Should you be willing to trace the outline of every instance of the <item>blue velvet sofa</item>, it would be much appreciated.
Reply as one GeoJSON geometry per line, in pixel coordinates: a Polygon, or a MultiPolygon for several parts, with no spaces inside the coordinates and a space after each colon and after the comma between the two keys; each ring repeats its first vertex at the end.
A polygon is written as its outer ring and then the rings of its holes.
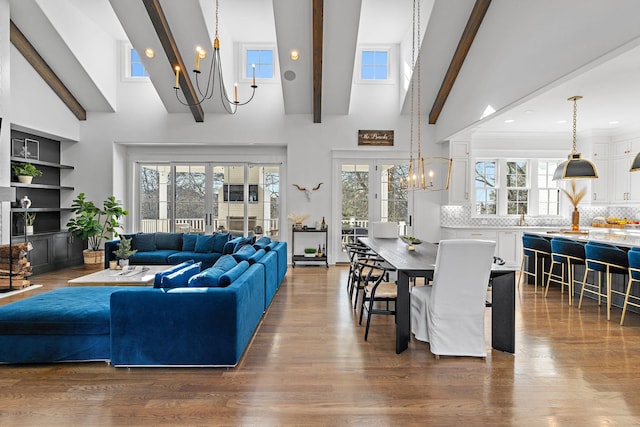
{"type": "MultiPolygon", "coordinates": [[[[202,263],[204,269],[210,267],[224,254],[231,254],[243,245],[255,243],[253,237],[232,237],[230,233],[214,233],[209,235],[199,234],[157,232],[149,233],[123,234],[125,238],[131,239],[131,248],[138,251],[128,259],[131,265],[159,265],[170,264],[175,265],[188,260],[194,260],[202,263]]],[[[105,268],[109,268],[109,261],[117,259],[114,252],[117,248],[118,239],[105,242],[105,268]]]]}
{"type": "Polygon", "coordinates": [[[252,245],[242,246],[232,254],[221,256],[212,267],[202,269],[202,262],[186,261],[157,274],[153,287],[72,287],[55,290],[0,307],[0,363],[47,363],[65,361],[108,360],[116,366],[236,366],[280,285],[281,253],[285,254],[285,275],[286,271],[286,242],[270,242],[264,237],[252,245]]]}

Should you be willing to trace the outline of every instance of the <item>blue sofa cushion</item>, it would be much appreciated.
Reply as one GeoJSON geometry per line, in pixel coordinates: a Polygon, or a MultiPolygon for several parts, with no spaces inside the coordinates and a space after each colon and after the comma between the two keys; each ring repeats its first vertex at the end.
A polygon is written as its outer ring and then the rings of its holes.
{"type": "Polygon", "coordinates": [[[267,252],[275,249],[277,246],[279,242],[275,241],[274,241],[270,243],[264,248],[267,252]]]}
{"type": "Polygon", "coordinates": [[[218,253],[208,253],[186,252],[176,252],[168,256],[168,264],[177,264],[185,261],[191,259],[195,260],[195,262],[202,262],[202,270],[211,267],[222,255],[218,253]]]}
{"type": "Polygon", "coordinates": [[[131,264],[144,265],[146,264],[151,265],[155,265],[170,264],[169,260],[168,260],[171,255],[177,253],[176,251],[172,250],[156,250],[154,251],[146,252],[140,251],[136,253],[129,258],[131,264]]]}
{"type": "Polygon", "coordinates": [[[156,250],[156,233],[138,233],[133,235],[131,244],[132,248],[140,252],[148,252],[156,250]]]}
{"type": "Polygon", "coordinates": [[[216,287],[220,286],[219,282],[219,278],[228,271],[238,265],[236,260],[230,255],[224,255],[217,260],[213,267],[207,269],[194,276],[189,280],[188,285],[190,287],[216,287]]]}
{"type": "Polygon", "coordinates": [[[224,255],[230,254],[234,253],[236,249],[236,245],[242,241],[244,239],[241,237],[235,237],[227,242],[224,247],[223,252],[224,255]]]}
{"type": "Polygon", "coordinates": [[[5,335],[97,335],[110,333],[110,295],[114,292],[124,288],[116,286],[98,286],[96,287],[70,287],[62,288],[17,301],[0,307],[0,334],[5,335]]]}
{"type": "Polygon", "coordinates": [[[249,245],[244,245],[235,252],[232,256],[239,262],[244,260],[248,260],[250,257],[256,253],[256,249],[253,246],[249,245]]]}
{"type": "Polygon", "coordinates": [[[219,279],[219,286],[224,287],[228,286],[232,283],[244,273],[249,267],[249,263],[246,261],[241,261],[234,267],[222,275],[219,279]]]}
{"type": "Polygon", "coordinates": [[[156,249],[165,249],[178,251],[182,250],[182,233],[176,233],[156,232],[156,249]]]}
{"type": "Polygon", "coordinates": [[[236,266],[238,263],[233,256],[229,255],[223,255],[215,262],[214,267],[220,268],[221,269],[225,271],[227,271],[236,266]]]}
{"type": "Polygon", "coordinates": [[[170,288],[187,287],[189,279],[194,275],[199,273],[202,265],[200,262],[196,262],[181,269],[171,273],[167,275],[162,278],[160,288],[170,288]]]}
{"type": "Polygon", "coordinates": [[[182,238],[182,251],[194,251],[195,249],[196,242],[197,238],[198,235],[194,234],[184,234],[182,238]]]}
{"type": "Polygon", "coordinates": [[[182,269],[196,262],[192,259],[191,259],[174,266],[170,267],[165,271],[156,273],[153,286],[155,288],[159,288],[161,284],[163,277],[168,275],[174,272],[182,269]]]}
{"type": "Polygon", "coordinates": [[[214,237],[211,235],[198,235],[196,239],[196,243],[195,245],[194,252],[199,253],[208,253],[212,252],[214,244],[214,237]]]}
{"type": "Polygon", "coordinates": [[[271,244],[271,240],[269,237],[263,236],[255,241],[254,244],[253,244],[256,249],[264,249],[270,242],[271,244]]]}
{"type": "Polygon", "coordinates": [[[225,244],[230,240],[230,234],[228,233],[216,233],[212,235],[214,240],[212,252],[217,252],[222,254],[224,251],[225,244]]]}
{"type": "Polygon", "coordinates": [[[251,266],[252,265],[260,260],[266,253],[267,252],[263,249],[258,249],[260,250],[255,251],[255,253],[247,259],[247,260],[251,266]]]}

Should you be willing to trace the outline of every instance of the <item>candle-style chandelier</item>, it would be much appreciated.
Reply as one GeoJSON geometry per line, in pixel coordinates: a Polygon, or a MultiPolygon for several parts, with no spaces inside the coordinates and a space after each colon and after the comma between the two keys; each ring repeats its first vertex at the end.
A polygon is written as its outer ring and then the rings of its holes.
{"type": "MultiPolygon", "coordinates": [[[[257,86],[255,78],[255,64],[252,64],[252,72],[251,95],[246,101],[240,102],[238,96],[238,84],[234,83],[234,95],[232,100],[228,97],[224,80],[221,60],[220,55],[220,44],[218,35],[219,27],[219,0],[216,0],[215,21],[215,35],[213,45],[213,53],[206,81],[201,83],[199,77],[202,73],[200,70],[200,62],[207,57],[207,53],[200,45],[196,49],[194,74],[195,84],[199,95],[195,103],[192,104],[180,98],[179,74],[183,72],[177,64],[174,68],[175,72],[175,84],[174,88],[176,97],[181,104],[189,106],[200,105],[205,101],[212,98],[217,91],[220,95],[220,100],[225,110],[230,114],[235,114],[237,110],[238,106],[242,106],[247,104],[253,100],[257,86]]],[[[187,73],[184,77],[188,78],[187,73]]]]}
{"type": "Polygon", "coordinates": [[[410,151],[406,187],[411,190],[424,190],[439,191],[448,189],[450,181],[452,159],[441,157],[423,157],[421,149],[422,124],[421,103],[421,61],[419,52],[421,43],[420,28],[420,0],[414,0],[412,24],[413,28],[412,47],[412,64],[414,64],[414,78],[411,83],[410,151]],[[417,152],[414,157],[414,139],[417,152]],[[416,49],[419,53],[416,58],[416,49]]]}

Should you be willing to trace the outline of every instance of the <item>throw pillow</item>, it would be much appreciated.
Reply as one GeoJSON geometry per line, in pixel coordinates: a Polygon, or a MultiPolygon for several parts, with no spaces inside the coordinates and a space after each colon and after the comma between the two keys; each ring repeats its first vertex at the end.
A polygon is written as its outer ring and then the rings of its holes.
{"type": "Polygon", "coordinates": [[[211,267],[191,277],[188,282],[188,287],[219,287],[219,278],[227,271],[215,267],[211,267]]]}
{"type": "Polygon", "coordinates": [[[197,253],[210,253],[213,248],[214,240],[212,235],[197,235],[196,242],[194,251],[197,253]]]}
{"type": "Polygon", "coordinates": [[[139,252],[150,252],[156,250],[156,243],[155,239],[156,237],[155,233],[136,233],[132,238],[131,247],[139,252]]]}
{"type": "Polygon", "coordinates": [[[196,249],[195,248],[197,237],[199,235],[193,234],[184,234],[183,236],[182,251],[187,252],[192,252],[196,249]]]}
{"type": "Polygon", "coordinates": [[[232,283],[246,271],[249,267],[249,263],[246,261],[242,261],[236,266],[222,275],[219,279],[219,286],[224,287],[228,286],[232,283]]]}
{"type": "Polygon", "coordinates": [[[249,245],[245,245],[238,249],[233,255],[234,258],[239,262],[244,260],[248,260],[250,257],[256,253],[256,249],[253,246],[249,245]]]}
{"type": "Polygon", "coordinates": [[[180,270],[174,272],[164,277],[161,283],[161,288],[170,288],[187,287],[189,279],[196,274],[200,272],[201,267],[202,263],[198,262],[187,266],[180,270]]]}
{"type": "Polygon", "coordinates": [[[223,250],[223,254],[231,254],[235,252],[237,244],[241,242],[244,239],[241,237],[236,237],[236,238],[229,240],[225,245],[223,250]]]}
{"type": "Polygon", "coordinates": [[[278,243],[279,242],[273,241],[265,247],[265,251],[269,252],[267,251],[275,250],[276,247],[278,243]]]}
{"type": "Polygon", "coordinates": [[[257,239],[253,245],[256,249],[264,249],[270,242],[271,244],[271,239],[268,237],[262,237],[259,239],[257,239]]]}
{"type": "Polygon", "coordinates": [[[224,270],[222,271],[227,271],[236,266],[238,263],[234,258],[233,256],[229,255],[224,255],[218,259],[214,264],[213,267],[215,267],[224,270]]]}
{"type": "Polygon", "coordinates": [[[162,279],[166,276],[172,273],[182,269],[194,263],[194,260],[189,260],[171,267],[164,271],[156,273],[154,279],[154,283],[153,288],[160,288],[161,286],[162,279]]]}
{"type": "Polygon", "coordinates": [[[212,252],[223,253],[224,251],[225,244],[229,241],[230,237],[230,233],[215,233],[213,236],[214,241],[213,245],[213,249],[212,252]]]}

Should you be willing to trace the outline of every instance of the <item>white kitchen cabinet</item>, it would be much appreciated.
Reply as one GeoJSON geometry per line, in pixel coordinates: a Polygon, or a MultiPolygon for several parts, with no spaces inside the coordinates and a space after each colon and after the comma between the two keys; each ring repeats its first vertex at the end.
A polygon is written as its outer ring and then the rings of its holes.
{"type": "Polygon", "coordinates": [[[591,187],[591,204],[608,204],[611,196],[608,186],[610,173],[609,172],[609,157],[608,153],[609,149],[609,144],[603,143],[597,143],[593,145],[593,156],[592,160],[596,168],[598,175],[598,179],[590,179],[591,187]]]}
{"type": "Polygon", "coordinates": [[[452,159],[451,174],[451,178],[449,188],[449,204],[468,204],[470,199],[469,188],[469,142],[452,141],[450,147],[450,155],[452,159]]]}
{"type": "Polygon", "coordinates": [[[612,186],[612,193],[611,202],[618,203],[635,203],[640,201],[640,174],[628,172],[635,156],[640,150],[640,140],[632,140],[628,141],[618,142],[614,144],[614,153],[616,154],[611,163],[613,169],[611,175],[613,179],[612,186]]]}
{"type": "Polygon", "coordinates": [[[521,261],[522,249],[522,232],[518,231],[499,231],[497,237],[498,256],[504,260],[506,264],[515,265],[519,265],[521,261]]]}

